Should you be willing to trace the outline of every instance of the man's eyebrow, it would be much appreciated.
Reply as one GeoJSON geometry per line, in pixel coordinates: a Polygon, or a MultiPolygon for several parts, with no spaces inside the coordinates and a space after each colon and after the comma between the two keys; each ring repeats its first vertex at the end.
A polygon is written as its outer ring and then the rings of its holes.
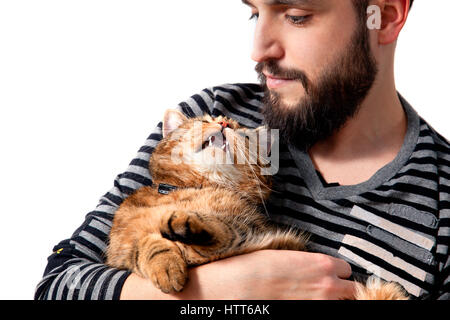
{"type": "MultiPolygon", "coordinates": [[[[307,6],[315,6],[319,4],[320,2],[324,2],[321,0],[265,0],[264,3],[266,5],[270,5],[268,6],[275,5],[297,5],[302,6],[300,5],[307,6]]],[[[242,3],[252,7],[255,7],[251,2],[250,0],[242,0],[242,3]]]]}

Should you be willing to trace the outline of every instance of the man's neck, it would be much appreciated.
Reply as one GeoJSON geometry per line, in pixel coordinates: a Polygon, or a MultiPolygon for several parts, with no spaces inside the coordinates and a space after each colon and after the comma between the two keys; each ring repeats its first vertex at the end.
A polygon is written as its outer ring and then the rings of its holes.
{"type": "Polygon", "coordinates": [[[368,180],[378,170],[393,160],[401,149],[407,129],[407,119],[396,91],[392,76],[392,81],[383,82],[376,82],[361,106],[358,112],[343,128],[327,139],[316,144],[308,151],[317,170],[321,172],[327,182],[337,182],[343,185],[354,185],[368,180]]]}

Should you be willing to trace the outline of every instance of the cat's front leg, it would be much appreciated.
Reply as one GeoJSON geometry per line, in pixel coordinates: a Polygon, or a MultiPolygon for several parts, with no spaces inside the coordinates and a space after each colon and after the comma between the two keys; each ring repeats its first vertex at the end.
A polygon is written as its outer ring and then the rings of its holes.
{"type": "Polygon", "coordinates": [[[213,245],[216,241],[214,234],[215,230],[204,220],[199,213],[193,211],[175,210],[161,219],[160,230],[162,236],[167,239],[174,241],[178,241],[188,245],[213,245]]]}
{"type": "Polygon", "coordinates": [[[175,210],[161,218],[160,231],[162,236],[177,243],[185,258],[188,265],[198,265],[213,261],[226,256],[230,256],[229,251],[232,251],[233,244],[239,241],[236,231],[231,228],[229,223],[223,221],[217,216],[206,215],[193,211],[175,210]]]}
{"type": "Polygon", "coordinates": [[[135,267],[135,272],[140,275],[151,280],[155,286],[165,293],[178,292],[182,290],[188,278],[187,264],[178,246],[171,241],[163,238],[157,234],[149,235],[139,241],[136,252],[135,267]]]}

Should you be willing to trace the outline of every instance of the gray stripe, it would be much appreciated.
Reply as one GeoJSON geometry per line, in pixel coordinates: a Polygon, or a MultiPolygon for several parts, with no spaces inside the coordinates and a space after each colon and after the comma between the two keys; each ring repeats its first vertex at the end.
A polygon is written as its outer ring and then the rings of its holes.
{"type": "Polygon", "coordinates": [[[96,220],[97,218],[91,221],[89,225],[90,226],[98,230],[106,235],[108,235],[110,231],[111,227],[108,225],[107,225],[100,221],[96,220]]]}
{"type": "Polygon", "coordinates": [[[281,215],[270,215],[270,218],[274,221],[278,223],[294,226],[300,229],[309,233],[315,234],[330,240],[338,242],[341,242],[344,236],[344,235],[334,232],[328,230],[315,224],[313,224],[306,222],[300,221],[291,217],[280,214],[281,215]]]}
{"type": "MultiPolygon", "coordinates": [[[[257,127],[259,124],[249,119],[236,114],[233,114],[223,105],[220,102],[216,101],[217,105],[221,106],[220,110],[226,115],[241,123],[245,126],[252,127],[257,127]]],[[[217,96],[219,96],[225,99],[225,100],[229,100],[225,97],[229,94],[222,92],[219,94],[218,92],[217,96]]],[[[256,116],[254,117],[261,120],[263,119],[260,114],[257,118],[256,116]]],[[[245,113],[250,114],[249,110],[245,110],[245,113]]]]}
{"type": "Polygon", "coordinates": [[[100,292],[104,286],[104,283],[107,277],[109,277],[111,274],[112,273],[116,271],[115,269],[108,269],[99,277],[95,284],[95,287],[92,293],[92,297],[90,297],[94,300],[98,300],[98,295],[99,297],[100,292]]]}
{"type": "Polygon", "coordinates": [[[374,226],[370,225],[367,229],[368,233],[373,236],[373,237],[382,241],[387,245],[416,259],[424,263],[432,265],[431,264],[435,261],[431,252],[425,249],[415,245],[396,236],[392,234],[374,226]]]}
{"type": "Polygon", "coordinates": [[[107,289],[105,293],[105,300],[112,300],[113,298],[114,291],[116,290],[116,287],[119,280],[124,274],[128,272],[129,271],[121,270],[117,270],[116,273],[111,279],[107,289]]]}
{"type": "Polygon", "coordinates": [[[81,280],[86,274],[90,273],[89,276],[91,277],[96,273],[92,270],[98,268],[102,265],[96,264],[92,264],[87,266],[83,269],[79,269],[75,276],[70,282],[70,283],[65,284],[68,286],[69,290],[67,296],[67,300],[72,300],[75,292],[75,290],[79,290],[78,300],[84,299],[84,294],[87,288],[88,288],[88,284],[85,280],[82,284],[81,280]]]}
{"type": "Polygon", "coordinates": [[[121,178],[120,181],[120,185],[123,186],[130,188],[134,190],[136,190],[144,185],[142,185],[142,184],[130,179],[126,178],[121,178]]]}
{"type": "Polygon", "coordinates": [[[83,230],[79,234],[79,236],[83,238],[87,241],[93,244],[97,247],[103,252],[105,251],[106,247],[106,246],[105,242],[104,242],[97,237],[88,232],[83,230]]]}
{"type": "Polygon", "coordinates": [[[100,211],[108,214],[112,214],[117,210],[117,206],[113,206],[107,205],[101,204],[103,205],[98,205],[95,210],[98,211],[100,211]]]}
{"type": "Polygon", "coordinates": [[[112,226],[112,220],[110,220],[97,216],[96,219],[99,220],[107,226],[109,227],[107,228],[111,228],[112,226]]]}
{"type": "MultiPolygon", "coordinates": [[[[91,249],[83,245],[76,241],[72,240],[70,242],[71,247],[72,246],[78,251],[84,255],[88,256],[88,257],[94,261],[99,263],[103,262],[103,261],[97,252],[92,251],[91,249]]],[[[85,239],[88,241],[89,241],[89,239],[85,239]]]]}

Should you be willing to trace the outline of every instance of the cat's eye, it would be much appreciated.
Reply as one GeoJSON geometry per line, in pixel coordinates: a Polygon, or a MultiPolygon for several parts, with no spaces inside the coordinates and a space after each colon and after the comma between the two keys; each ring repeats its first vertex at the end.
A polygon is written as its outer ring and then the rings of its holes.
{"type": "Polygon", "coordinates": [[[202,150],[209,146],[211,137],[209,139],[204,142],[203,142],[202,146],[202,150]]]}
{"type": "Polygon", "coordinates": [[[197,150],[200,151],[201,151],[209,147],[213,147],[212,146],[220,148],[224,150],[225,150],[229,143],[224,135],[223,134],[222,139],[216,140],[216,136],[215,135],[211,135],[213,136],[208,137],[208,139],[202,143],[202,145],[201,150],[197,150]]]}

